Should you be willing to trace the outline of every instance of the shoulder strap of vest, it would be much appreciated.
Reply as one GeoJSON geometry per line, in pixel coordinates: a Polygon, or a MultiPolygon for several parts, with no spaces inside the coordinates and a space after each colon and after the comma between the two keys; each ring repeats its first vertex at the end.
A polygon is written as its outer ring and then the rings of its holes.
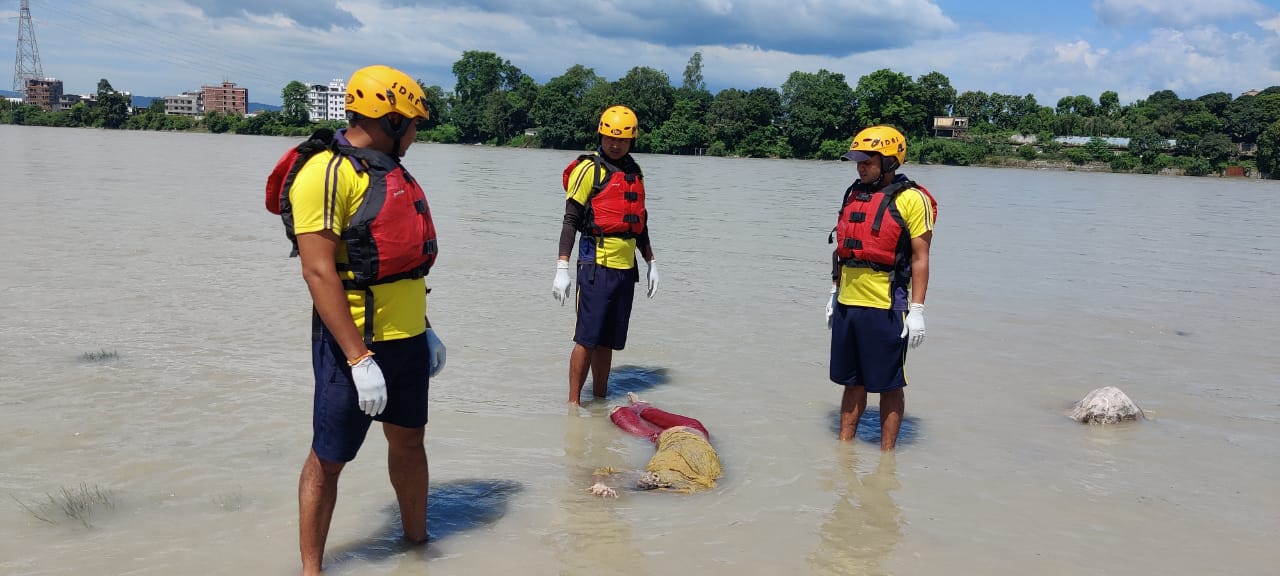
{"type": "Polygon", "coordinates": [[[854,193],[860,189],[861,185],[861,180],[856,180],[848,187],[844,193],[841,204],[841,210],[843,210],[843,207],[847,204],[854,193]]]}
{"type": "Polygon", "coordinates": [[[915,186],[915,183],[909,179],[903,179],[891,183],[879,191],[883,194],[882,200],[875,217],[873,221],[872,230],[877,232],[880,230],[884,215],[890,205],[901,191],[915,186]]]}
{"type": "Polygon", "coordinates": [[[300,154],[305,154],[310,155],[331,147],[336,144],[334,131],[327,128],[319,128],[306,141],[298,145],[297,149],[300,154]]]}
{"type": "Polygon", "coordinates": [[[337,145],[336,150],[343,155],[354,160],[358,160],[357,169],[363,171],[373,167],[390,172],[400,166],[400,162],[385,153],[369,148],[362,148],[346,145],[337,145]]]}
{"type": "Polygon", "coordinates": [[[592,163],[594,172],[592,188],[588,198],[588,203],[592,196],[596,195],[604,186],[608,176],[613,172],[618,170],[614,167],[598,154],[583,155],[583,159],[587,159],[592,163]]]}

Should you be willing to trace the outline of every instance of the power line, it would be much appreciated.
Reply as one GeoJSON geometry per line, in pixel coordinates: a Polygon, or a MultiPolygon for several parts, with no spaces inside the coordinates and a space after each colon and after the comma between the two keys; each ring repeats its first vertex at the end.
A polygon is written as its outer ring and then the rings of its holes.
{"type": "Polygon", "coordinates": [[[84,7],[88,10],[71,10],[53,3],[37,0],[36,3],[56,14],[59,18],[41,20],[46,24],[65,30],[82,39],[90,39],[122,51],[154,61],[159,60],[204,74],[217,74],[226,79],[232,76],[243,78],[262,84],[283,86],[296,71],[282,67],[267,65],[270,60],[245,55],[229,49],[224,44],[210,42],[195,35],[183,36],[141,18],[111,11],[89,4],[84,7]],[[120,19],[143,29],[141,33],[123,36],[115,32],[121,29],[120,19]]]}

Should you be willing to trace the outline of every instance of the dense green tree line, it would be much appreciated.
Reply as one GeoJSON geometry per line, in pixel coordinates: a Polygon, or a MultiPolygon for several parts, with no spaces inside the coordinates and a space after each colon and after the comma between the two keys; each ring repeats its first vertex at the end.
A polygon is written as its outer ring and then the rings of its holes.
{"type": "MultiPolygon", "coordinates": [[[[585,150],[596,144],[595,122],[602,109],[617,103],[629,105],[639,115],[641,134],[635,149],[640,152],[729,156],[834,159],[847,148],[848,141],[859,128],[874,124],[892,124],[909,136],[911,161],[954,164],[1048,161],[1109,164],[1113,170],[1153,172],[1172,167],[1190,174],[1211,174],[1230,164],[1243,164],[1280,178],[1280,85],[1238,98],[1221,91],[1186,100],[1166,89],[1124,106],[1115,91],[1062,97],[1052,106],[1039,104],[1035,97],[971,91],[957,93],[946,76],[936,71],[915,78],[886,68],[870,72],[851,85],[844,75],[824,70],[791,73],[779,88],[726,89],[713,94],[706,90],[700,52],[691,56],[677,88],[665,72],[637,65],[614,82],[577,63],[542,85],[493,52],[468,51],[451,67],[456,79],[454,91],[423,85],[432,117],[420,140],[585,150]],[[933,116],[967,116],[969,132],[962,138],[931,137],[933,116]],[[1088,146],[1065,148],[1052,140],[1058,136],[1093,137],[1088,146]],[[1128,150],[1113,150],[1102,138],[1129,138],[1128,150]]],[[[307,118],[306,85],[294,80],[283,88],[281,112],[263,112],[248,118],[211,114],[199,120],[163,115],[163,104],[129,114],[105,80],[101,81],[97,106],[47,113],[30,106],[7,104],[0,110],[0,122],[43,125],[301,135],[316,128],[307,118]]]]}

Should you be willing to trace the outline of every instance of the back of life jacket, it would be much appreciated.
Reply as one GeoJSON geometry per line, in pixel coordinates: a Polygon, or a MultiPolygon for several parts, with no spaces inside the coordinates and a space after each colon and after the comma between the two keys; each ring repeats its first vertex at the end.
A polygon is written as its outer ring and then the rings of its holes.
{"type": "Polygon", "coordinates": [[[345,245],[349,262],[338,265],[338,271],[351,272],[351,278],[342,280],[346,290],[367,290],[370,286],[426,276],[438,255],[436,232],[424,191],[397,160],[384,153],[340,144],[331,130],[320,129],[304,142],[282,155],[266,182],[266,209],[281,216],[286,235],[293,244],[292,256],[297,256],[297,244],[289,193],[299,170],[316,154],[329,150],[340,161],[350,161],[357,170],[369,174],[369,184],[354,215],[340,236],[345,245]]]}
{"type": "Polygon", "coordinates": [[[328,129],[318,129],[307,140],[288,150],[280,157],[272,171],[268,176],[265,187],[265,207],[270,213],[281,216],[286,234],[292,245],[291,257],[297,257],[297,244],[294,230],[292,213],[288,193],[298,172],[313,155],[325,150],[337,151],[333,131],[328,129]]]}
{"type": "Polygon", "coordinates": [[[635,238],[645,231],[645,194],[642,173],[626,173],[610,165],[597,155],[589,154],[580,156],[566,167],[562,176],[562,184],[568,192],[569,176],[581,162],[588,161],[593,163],[594,176],[592,189],[585,204],[585,214],[578,228],[583,235],[599,238],[608,237],[635,238]]]}
{"type": "Polygon", "coordinates": [[[923,186],[904,178],[875,191],[869,190],[858,180],[846,190],[838,221],[833,231],[837,257],[842,266],[863,267],[882,272],[908,272],[911,255],[910,235],[906,221],[897,208],[895,200],[902,191],[913,188],[920,190],[928,200],[935,219],[937,212],[937,202],[923,186]]]}

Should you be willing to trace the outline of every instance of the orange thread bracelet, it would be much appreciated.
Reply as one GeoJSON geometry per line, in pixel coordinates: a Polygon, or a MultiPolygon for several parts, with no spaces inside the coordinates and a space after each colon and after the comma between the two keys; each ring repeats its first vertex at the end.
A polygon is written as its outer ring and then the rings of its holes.
{"type": "Polygon", "coordinates": [[[374,352],[368,349],[365,353],[359,356],[352,360],[348,360],[349,367],[353,367],[359,363],[364,359],[373,356],[374,352]]]}

